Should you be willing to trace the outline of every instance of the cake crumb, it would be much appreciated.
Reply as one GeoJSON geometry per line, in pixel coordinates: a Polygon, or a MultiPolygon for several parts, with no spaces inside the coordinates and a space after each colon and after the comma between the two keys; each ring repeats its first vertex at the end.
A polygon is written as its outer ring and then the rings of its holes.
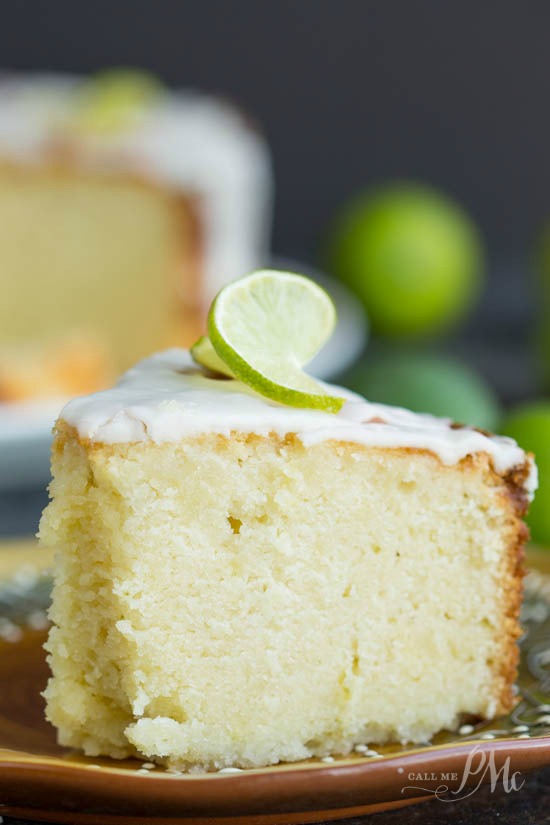
{"type": "Polygon", "coordinates": [[[36,630],[42,630],[46,629],[49,625],[49,620],[45,611],[41,610],[37,610],[30,613],[26,620],[26,623],[29,628],[36,630]]]}
{"type": "Polygon", "coordinates": [[[358,744],[354,746],[354,751],[358,753],[362,753],[363,754],[367,752],[368,748],[368,746],[364,744],[358,744]]]}
{"type": "Polygon", "coordinates": [[[522,724],[516,726],[511,730],[515,733],[523,733],[528,732],[529,728],[528,725],[522,724]]]}
{"type": "Polygon", "coordinates": [[[539,725],[545,725],[550,724],[550,714],[544,714],[546,715],[539,716],[535,722],[539,725]]]}
{"type": "Polygon", "coordinates": [[[23,590],[30,590],[37,584],[39,577],[39,572],[33,565],[25,564],[18,568],[13,577],[12,581],[23,590]]]}
{"type": "Polygon", "coordinates": [[[242,772],[242,769],[235,767],[224,767],[226,768],[219,769],[218,772],[220,774],[239,773],[242,772]]]}
{"type": "Polygon", "coordinates": [[[23,635],[22,629],[6,618],[0,618],[0,638],[4,639],[4,641],[11,643],[15,643],[20,641],[23,635]]]}
{"type": "Polygon", "coordinates": [[[495,734],[486,732],[488,733],[485,733],[481,734],[479,738],[485,740],[495,739],[495,734]]]}
{"type": "Polygon", "coordinates": [[[327,763],[332,763],[335,761],[333,757],[329,755],[328,756],[322,757],[321,760],[322,762],[327,763]]]}
{"type": "Polygon", "coordinates": [[[458,733],[461,735],[468,735],[474,732],[474,726],[470,724],[464,724],[459,728],[458,733]]]}

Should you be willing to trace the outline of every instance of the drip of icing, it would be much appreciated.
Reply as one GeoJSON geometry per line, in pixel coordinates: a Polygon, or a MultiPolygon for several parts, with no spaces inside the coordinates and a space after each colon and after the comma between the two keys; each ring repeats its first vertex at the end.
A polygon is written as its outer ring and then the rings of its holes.
{"type": "MultiPolygon", "coordinates": [[[[115,388],[73,400],[62,411],[61,418],[76,429],[81,438],[104,443],[144,441],[166,442],[207,433],[229,436],[232,432],[253,433],[264,436],[274,433],[282,437],[292,433],[307,446],[328,440],[346,441],[366,446],[393,448],[404,447],[429,450],[437,455],[444,464],[452,465],[471,454],[482,452],[490,455],[497,472],[504,473],[526,461],[526,454],[512,439],[486,434],[473,428],[453,426],[450,420],[370,402],[355,394],[337,387],[330,387],[330,393],[344,395],[346,402],[338,414],[285,406],[264,398],[240,382],[210,377],[197,366],[185,350],[171,349],[146,359],[124,374],[115,388]]],[[[536,468],[530,460],[530,473],[524,485],[531,496],[536,488],[536,468]]]]}

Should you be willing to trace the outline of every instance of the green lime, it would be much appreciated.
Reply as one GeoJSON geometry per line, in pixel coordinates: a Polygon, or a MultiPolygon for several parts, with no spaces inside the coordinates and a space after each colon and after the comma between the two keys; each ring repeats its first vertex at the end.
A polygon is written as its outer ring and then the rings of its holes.
{"type": "Polygon", "coordinates": [[[308,363],[328,340],[335,326],[336,314],[333,302],[323,289],[307,278],[296,274],[271,270],[259,270],[229,284],[220,291],[212,304],[208,318],[209,337],[217,354],[237,378],[265,397],[290,406],[315,408],[336,413],[344,403],[344,399],[330,395],[322,385],[303,371],[302,367],[308,363]]]}
{"type": "Polygon", "coordinates": [[[86,133],[107,134],[116,133],[132,126],[135,120],[162,90],[162,85],[154,76],[142,70],[125,68],[113,68],[97,73],[78,86],[75,92],[74,108],[71,114],[70,125],[73,129],[86,133]]]}
{"type": "Polygon", "coordinates": [[[534,453],[539,475],[539,486],[527,519],[534,540],[542,544],[550,545],[550,401],[542,400],[524,404],[508,415],[503,423],[502,432],[516,440],[522,448],[534,453]]]}
{"type": "Polygon", "coordinates": [[[472,306],[480,290],[484,266],[484,251],[480,236],[472,221],[459,205],[449,198],[427,187],[412,183],[402,182],[387,185],[358,197],[343,211],[332,230],[329,246],[329,260],[332,270],[357,293],[364,303],[375,331],[383,334],[399,336],[419,336],[432,334],[450,327],[462,318],[472,306]]]}
{"type": "Polygon", "coordinates": [[[477,372],[455,359],[427,353],[394,353],[377,356],[358,366],[343,379],[343,383],[372,401],[448,418],[461,423],[493,431],[498,427],[500,416],[498,401],[493,391],[477,372]]]}
{"type": "Polygon", "coordinates": [[[233,378],[234,376],[232,372],[217,354],[210,340],[207,336],[201,336],[191,348],[190,352],[193,359],[196,363],[206,368],[212,372],[218,373],[233,378]]]}

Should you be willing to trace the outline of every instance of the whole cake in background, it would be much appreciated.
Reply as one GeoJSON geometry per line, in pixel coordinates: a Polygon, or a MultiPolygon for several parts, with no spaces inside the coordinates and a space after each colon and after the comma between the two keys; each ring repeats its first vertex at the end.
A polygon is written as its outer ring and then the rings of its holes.
{"type": "Polygon", "coordinates": [[[534,459],[511,440],[430,416],[371,402],[345,390],[317,382],[301,370],[331,333],[335,315],[327,295],[303,277],[270,271],[255,273],[222,289],[209,314],[208,333],[188,353],[176,348],[144,360],[126,374],[114,389],[71,401],[59,416],[53,449],[51,501],[41,521],[41,542],[57,550],[48,652],[52,675],[45,693],[48,719],[56,726],[60,743],[91,755],[138,756],[181,769],[251,767],[349,752],[356,745],[394,741],[423,743],[443,727],[455,731],[467,715],[490,720],[514,707],[525,526],[522,519],[536,488],[534,459]]]}
{"type": "Polygon", "coordinates": [[[87,79],[56,75],[4,75],[0,82],[0,348],[0,401],[76,394],[100,388],[141,357],[166,346],[191,344],[202,327],[210,300],[224,283],[265,261],[268,254],[272,186],[270,156],[265,141],[236,108],[216,98],[192,92],[169,92],[149,76],[138,72],[115,70],[87,79]]]}

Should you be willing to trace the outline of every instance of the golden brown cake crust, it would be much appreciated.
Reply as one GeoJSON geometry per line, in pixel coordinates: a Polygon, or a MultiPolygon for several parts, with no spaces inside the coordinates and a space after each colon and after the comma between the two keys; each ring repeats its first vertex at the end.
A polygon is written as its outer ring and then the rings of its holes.
{"type": "Polygon", "coordinates": [[[495,678],[500,684],[500,698],[497,713],[508,713],[518,701],[512,689],[517,676],[519,653],[517,641],[522,634],[520,623],[520,612],[523,594],[523,581],[525,574],[524,560],[525,556],[524,548],[529,536],[529,531],[523,519],[528,510],[529,502],[525,487],[525,483],[531,469],[527,461],[511,469],[503,478],[505,487],[503,493],[503,504],[508,506],[510,511],[510,534],[508,551],[504,559],[501,574],[505,596],[502,613],[502,645],[494,665],[495,678]]]}

